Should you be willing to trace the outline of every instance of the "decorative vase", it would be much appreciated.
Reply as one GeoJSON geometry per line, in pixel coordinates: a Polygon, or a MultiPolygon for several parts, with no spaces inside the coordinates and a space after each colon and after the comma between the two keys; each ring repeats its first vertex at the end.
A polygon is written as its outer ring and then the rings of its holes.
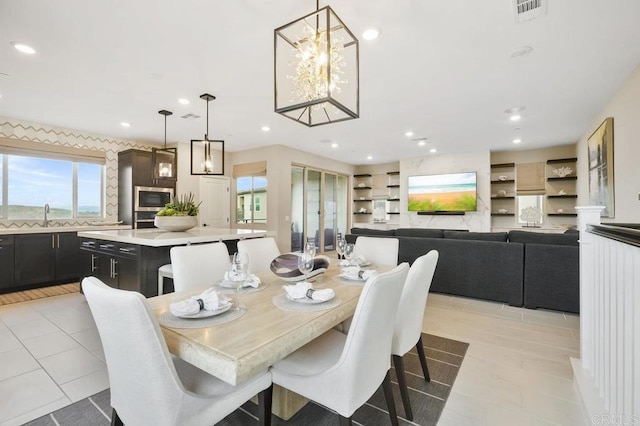
{"type": "Polygon", "coordinates": [[[156,227],[169,232],[176,232],[185,231],[197,226],[197,216],[155,216],[154,223],[156,227]]]}

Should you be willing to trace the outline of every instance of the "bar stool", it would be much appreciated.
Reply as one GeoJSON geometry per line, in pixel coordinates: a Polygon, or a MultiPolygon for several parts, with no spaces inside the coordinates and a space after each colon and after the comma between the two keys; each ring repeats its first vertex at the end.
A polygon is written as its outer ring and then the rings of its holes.
{"type": "Polygon", "coordinates": [[[161,266],[158,270],[158,295],[162,295],[163,293],[163,289],[164,279],[165,277],[173,279],[173,275],[172,266],[171,264],[166,264],[161,266]]]}

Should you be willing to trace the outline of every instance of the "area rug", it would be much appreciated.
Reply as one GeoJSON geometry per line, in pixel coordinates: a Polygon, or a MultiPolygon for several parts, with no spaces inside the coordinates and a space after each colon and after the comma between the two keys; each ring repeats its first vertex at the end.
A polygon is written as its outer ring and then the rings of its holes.
{"type": "MultiPolygon", "coordinates": [[[[404,412],[396,379],[395,372],[392,368],[392,379],[395,402],[400,425],[435,426],[441,414],[469,345],[470,344],[423,333],[422,338],[432,381],[427,384],[422,376],[419,360],[415,352],[408,353],[404,357],[407,380],[410,390],[410,398],[414,416],[413,423],[404,419],[404,412]]],[[[111,413],[109,389],[96,394],[26,424],[32,426],[78,425],[87,426],[109,425],[111,413]]],[[[338,424],[338,418],[336,414],[317,404],[310,402],[289,421],[285,421],[273,416],[272,424],[277,426],[284,425],[305,426],[338,424]]],[[[355,412],[353,419],[355,424],[366,425],[389,425],[390,422],[383,393],[380,388],[365,405],[355,412]]],[[[258,425],[257,415],[258,407],[253,402],[248,402],[217,424],[227,426],[258,425]]]]}
{"type": "Polygon", "coordinates": [[[10,293],[0,294],[0,306],[43,298],[79,292],[80,288],[79,283],[75,283],[65,284],[34,289],[14,292],[10,293]]]}

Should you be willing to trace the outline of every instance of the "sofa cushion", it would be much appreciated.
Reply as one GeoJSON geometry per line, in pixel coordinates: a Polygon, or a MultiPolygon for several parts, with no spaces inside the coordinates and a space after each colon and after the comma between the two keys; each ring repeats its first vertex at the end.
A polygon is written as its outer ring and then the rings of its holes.
{"type": "Polygon", "coordinates": [[[559,234],[522,231],[509,231],[509,242],[516,242],[526,244],[542,244],[557,245],[578,246],[578,240],[579,234],[559,234]]]}
{"type": "Polygon", "coordinates": [[[444,238],[455,239],[469,240],[484,241],[490,241],[507,242],[507,232],[490,232],[486,233],[480,232],[472,232],[450,231],[444,230],[444,238]]]}
{"type": "Polygon", "coordinates": [[[351,228],[351,234],[358,235],[382,236],[394,236],[395,234],[395,230],[382,230],[367,228],[351,228]]]}
{"type": "Polygon", "coordinates": [[[400,228],[395,230],[395,236],[417,237],[436,238],[443,238],[443,229],[415,228],[400,228]]]}

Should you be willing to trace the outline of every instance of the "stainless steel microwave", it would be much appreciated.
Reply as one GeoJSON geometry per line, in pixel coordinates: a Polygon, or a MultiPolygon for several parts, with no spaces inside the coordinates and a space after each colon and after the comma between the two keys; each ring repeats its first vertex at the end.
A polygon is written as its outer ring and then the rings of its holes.
{"type": "Polygon", "coordinates": [[[168,203],[173,199],[173,188],[152,187],[134,186],[134,211],[159,211],[168,203]]]}

